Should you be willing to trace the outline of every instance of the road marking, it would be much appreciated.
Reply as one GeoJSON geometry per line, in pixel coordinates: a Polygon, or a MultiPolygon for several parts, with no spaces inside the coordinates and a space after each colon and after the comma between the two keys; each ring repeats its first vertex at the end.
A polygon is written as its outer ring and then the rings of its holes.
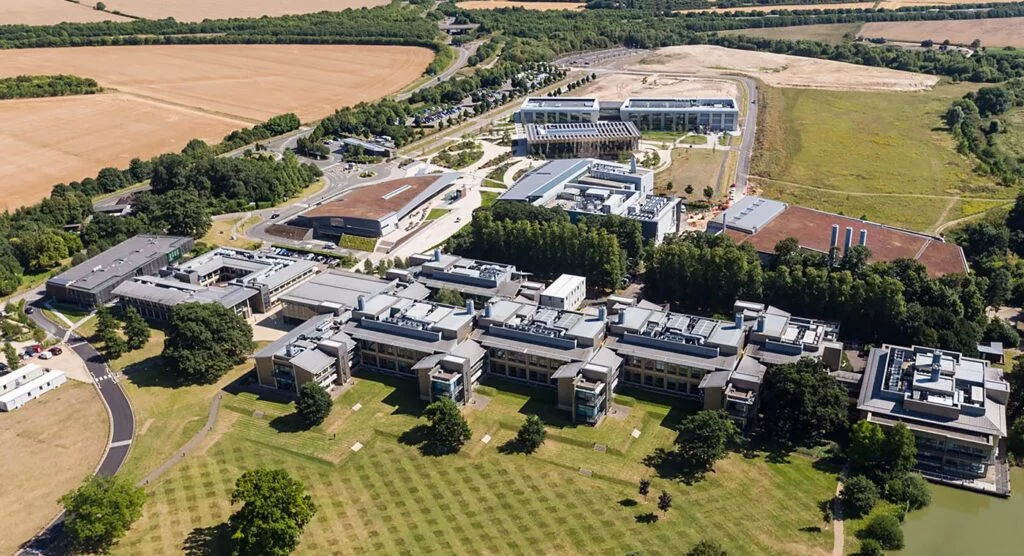
{"type": "Polygon", "coordinates": [[[87,344],[88,343],[84,341],[73,344],[70,344],[68,347],[73,349],[74,348],[87,344]]]}
{"type": "Polygon", "coordinates": [[[128,445],[133,441],[130,439],[121,441],[117,442],[114,442],[109,445],[110,448],[114,448],[128,445]]]}

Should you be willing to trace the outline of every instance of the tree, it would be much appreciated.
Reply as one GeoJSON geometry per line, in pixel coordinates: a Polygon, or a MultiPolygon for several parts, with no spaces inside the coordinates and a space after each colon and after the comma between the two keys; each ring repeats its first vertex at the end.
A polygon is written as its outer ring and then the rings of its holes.
{"type": "Polygon", "coordinates": [[[703,191],[703,193],[704,197],[710,201],[711,199],[714,195],[714,189],[710,186],[706,186],[703,191]]]}
{"type": "Polygon", "coordinates": [[[322,423],[327,418],[331,411],[333,404],[330,394],[321,386],[315,382],[310,381],[305,383],[299,390],[299,395],[296,405],[296,411],[305,424],[309,427],[317,426],[322,423]]]}
{"type": "Polygon", "coordinates": [[[434,295],[434,300],[438,303],[459,307],[465,304],[465,302],[460,292],[451,288],[440,288],[434,295]]]}
{"type": "Polygon", "coordinates": [[[659,496],[657,504],[658,509],[665,515],[672,506],[672,497],[667,491],[663,490],[659,496]]]}
{"type": "Polygon", "coordinates": [[[884,498],[893,503],[905,506],[907,510],[915,510],[923,508],[930,504],[931,500],[930,491],[927,482],[919,473],[910,473],[890,479],[884,486],[884,498]]]}
{"type": "Polygon", "coordinates": [[[684,190],[687,195],[691,195],[694,191],[692,184],[687,184],[684,190]]]}
{"type": "Polygon", "coordinates": [[[884,459],[884,468],[889,477],[896,477],[905,475],[911,471],[916,464],[916,457],[917,451],[915,437],[906,425],[898,422],[896,425],[887,429],[885,433],[885,440],[882,446],[882,451],[884,459]]]}
{"type": "Polygon", "coordinates": [[[857,556],[884,556],[884,551],[879,542],[873,539],[863,539],[860,544],[860,547],[857,556]]]}
{"type": "Polygon", "coordinates": [[[9,370],[16,370],[20,365],[20,360],[17,351],[9,341],[5,341],[3,347],[3,351],[9,370]]]}
{"type": "Polygon", "coordinates": [[[861,532],[861,536],[868,539],[874,539],[880,544],[883,549],[890,550],[897,550],[903,547],[904,543],[904,538],[899,521],[895,516],[887,513],[883,513],[874,516],[870,519],[867,525],[861,532]]]}
{"type": "Polygon", "coordinates": [[[428,431],[431,447],[439,453],[451,453],[458,452],[464,444],[471,436],[471,429],[454,401],[446,397],[442,397],[425,408],[423,415],[429,422],[428,431]]]}
{"type": "Polygon", "coordinates": [[[646,478],[641,478],[639,483],[638,493],[646,499],[650,491],[651,481],[646,478]]]}
{"type": "Polygon", "coordinates": [[[546,437],[546,431],[541,420],[538,416],[532,414],[527,416],[517,433],[515,441],[521,451],[528,453],[532,453],[537,450],[544,441],[546,437]]]}
{"type": "Polygon", "coordinates": [[[77,552],[97,553],[106,552],[116,540],[123,536],[132,524],[141,516],[146,497],[144,489],[135,486],[128,480],[120,476],[106,477],[93,476],[85,480],[81,486],[61,497],[60,502],[66,511],[64,529],[73,550],[77,552]]]}
{"type": "Polygon", "coordinates": [[[727,556],[727,553],[718,542],[713,540],[703,539],[693,546],[690,550],[686,552],[686,556],[727,556]]]}
{"type": "Polygon", "coordinates": [[[243,473],[237,480],[231,498],[232,504],[242,503],[242,507],[229,518],[234,544],[233,555],[286,556],[297,547],[303,529],[316,513],[316,506],[300,482],[292,478],[285,470],[260,468],[243,473]]]}
{"type": "Polygon", "coordinates": [[[843,503],[844,510],[848,511],[851,517],[856,517],[867,515],[874,506],[878,503],[879,497],[878,489],[874,483],[867,477],[863,475],[856,475],[844,481],[842,490],[840,494],[840,498],[843,503]]]}
{"type": "Polygon", "coordinates": [[[115,333],[115,334],[106,340],[103,345],[105,356],[109,359],[118,359],[129,350],[127,342],[120,335],[115,333]]]}
{"type": "Polygon", "coordinates": [[[118,334],[119,325],[111,309],[106,306],[101,306],[96,311],[97,324],[95,333],[100,340],[105,343],[118,334]]]}
{"type": "Polygon", "coordinates": [[[209,202],[201,197],[194,189],[174,189],[159,196],[156,205],[156,212],[151,218],[169,234],[199,238],[206,234],[212,224],[209,212],[209,202]]]}
{"type": "Polygon", "coordinates": [[[885,433],[879,425],[873,422],[865,420],[860,420],[851,427],[850,440],[847,450],[848,461],[853,472],[868,474],[877,472],[881,463],[882,448],[885,438],[885,433]]]}
{"type": "Polygon", "coordinates": [[[686,473],[699,477],[712,469],[715,462],[725,456],[728,446],[739,439],[740,434],[735,424],[723,410],[704,410],[685,418],[680,424],[676,447],[672,455],[674,462],[682,467],[686,473]]]}
{"type": "Polygon", "coordinates": [[[104,2],[97,2],[95,5],[95,9],[99,11],[103,11],[106,10],[106,6],[104,2]]]}
{"type": "Polygon", "coordinates": [[[169,363],[169,367],[181,380],[192,383],[213,383],[234,366],[243,362],[252,348],[252,329],[243,317],[218,303],[184,303],[174,307],[164,345],[163,355],[169,363]]]}
{"type": "MultiPolygon", "coordinates": [[[[1024,416],[1019,416],[1012,424],[1008,437],[1008,448],[1010,452],[1017,461],[1024,460],[1024,416]]],[[[8,342],[5,346],[5,353],[8,353],[6,348],[10,345],[8,342]]]]}
{"type": "Polygon", "coordinates": [[[813,445],[845,426],[847,421],[847,395],[841,385],[829,374],[821,361],[805,358],[795,363],[779,365],[767,373],[762,393],[761,407],[764,417],[762,421],[765,431],[776,441],[793,445],[813,445]]]}
{"type": "Polygon", "coordinates": [[[137,310],[130,306],[125,309],[123,317],[123,329],[126,339],[126,345],[129,350],[135,350],[140,349],[148,343],[151,332],[149,325],[137,310]]]}

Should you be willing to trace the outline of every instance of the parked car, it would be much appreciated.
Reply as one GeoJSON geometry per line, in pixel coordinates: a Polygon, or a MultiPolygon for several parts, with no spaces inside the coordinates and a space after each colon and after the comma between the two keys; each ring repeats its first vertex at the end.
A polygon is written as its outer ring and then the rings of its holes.
{"type": "Polygon", "coordinates": [[[271,215],[271,219],[276,219],[280,217],[280,215],[279,213],[275,213],[271,215]]]}
{"type": "Polygon", "coordinates": [[[24,311],[26,315],[27,314],[31,314],[34,312],[34,308],[30,306],[26,306],[24,311]]]}
{"type": "Polygon", "coordinates": [[[58,356],[56,355],[60,355],[64,352],[63,351],[60,347],[54,346],[55,347],[51,347],[48,351],[53,355],[58,356]]]}
{"type": "Polygon", "coordinates": [[[5,372],[9,369],[8,365],[2,362],[0,362],[0,372],[5,372]]]}
{"type": "Polygon", "coordinates": [[[39,353],[39,359],[46,360],[50,359],[54,356],[50,352],[46,351],[39,353]]]}
{"type": "Polygon", "coordinates": [[[27,346],[26,349],[26,353],[35,354],[37,354],[43,351],[42,345],[38,344],[33,344],[35,345],[27,346]]]}

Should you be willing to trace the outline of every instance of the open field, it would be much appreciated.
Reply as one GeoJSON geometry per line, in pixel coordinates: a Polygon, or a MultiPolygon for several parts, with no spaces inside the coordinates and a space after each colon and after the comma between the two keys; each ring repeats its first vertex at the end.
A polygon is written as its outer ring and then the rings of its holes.
{"type": "Polygon", "coordinates": [[[979,38],[984,46],[1005,46],[1024,47],[1024,17],[969,20],[927,21],[903,22],[879,22],[865,23],[860,32],[861,36],[874,38],[881,37],[891,40],[916,42],[929,39],[939,43],[947,39],[954,44],[967,45],[979,38]]]}
{"type": "Polygon", "coordinates": [[[8,0],[0,3],[0,25],[13,24],[36,25],[47,25],[68,22],[74,23],[106,21],[130,21],[129,18],[93,9],[92,5],[77,4],[61,0],[8,0]]]}
{"type": "Polygon", "coordinates": [[[372,7],[387,4],[388,0],[291,0],[284,2],[277,0],[219,0],[215,1],[203,0],[106,0],[107,10],[117,10],[129,15],[149,19],[159,19],[170,17],[183,22],[195,22],[208,19],[246,18],[312,13],[323,11],[339,11],[350,8],[372,7]]]}
{"type": "Polygon", "coordinates": [[[214,220],[208,232],[199,241],[211,245],[248,249],[254,245],[259,246],[260,242],[248,239],[242,235],[246,229],[262,221],[262,217],[256,215],[246,218],[243,214],[231,218],[214,220]],[[238,231],[232,239],[232,227],[238,231]]]}
{"type": "Polygon", "coordinates": [[[721,35],[740,35],[771,39],[802,40],[811,40],[831,44],[838,44],[844,42],[844,35],[856,36],[863,23],[841,23],[839,24],[825,24],[785,27],[772,27],[730,30],[718,32],[721,35]]]}
{"type": "Polygon", "coordinates": [[[594,96],[604,100],[624,100],[631,96],[663,96],[684,98],[693,97],[721,97],[736,98],[740,96],[738,83],[729,80],[709,78],[685,78],[661,76],[646,76],[617,73],[606,73],[599,76],[596,80],[572,92],[572,96],[594,96]]]}
{"type": "Polygon", "coordinates": [[[100,168],[107,166],[125,168],[132,157],[147,158],[161,153],[180,150],[192,137],[217,142],[230,131],[250,125],[242,121],[159,103],[118,93],[99,95],[0,101],[0,150],[5,154],[0,169],[0,208],[10,210],[37,202],[50,193],[52,185],[95,175],[100,168]]]}
{"type": "Polygon", "coordinates": [[[682,147],[672,150],[672,161],[670,167],[658,173],[655,178],[655,187],[659,194],[687,197],[691,200],[704,200],[703,191],[707,185],[717,189],[722,163],[726,156],[726,151],[715,151],[704,148],[686,148],[682,147]],[[685,190],[687,185],[692,185],[694,190],[692,194],[686,195],[685,190]],[[673,186],[670,191],[666,186],[669,181],[673,186]]]}
{"type": "Polygon", "coordinates": [[[733,12],[769,12],[775,10],[804,11],[817,10],[854,9],[859,8],[864,9],[871,8],[876,4],[873,2],[852,2],[848,3],[820,4],[782,5],[775,4],[754,6],[749,6],[721,9],[710,10],[704,9],[691,9],[677,10],[677,12],[692,12],[713,11],[722,13],[733,12]]]}
{"type": "Polygon", "coordinates": [[[6,154],[0,166],[0,192],[3,196],[2,208],[11,209],[41,200],[55,183],[81,179],[106,166],[126,167],[132,157],[146,158],[163,152],[178,151],[193,137],[217,143],[227,133],[291,110],[305,121],[326,115],[343,106],[371,100],[400,89],[419,75],[432,58],[432,52],[424,48],[381,46],[236,45],[202,45],[33,49],[0,51],[0,76],[41,73],[86,75],[98,80],[110,93],[90,96],[0,101],[0,148],[6,154]]]}
{"type": "Polygon", "coordinates": [[[457,2],[457,6],[464,9],[489,9],[512,8],[519,8],[544,11],[553,10],[571,10],[576,11],[584,9],[586,3],[560,2],[525,2],[502,0],[470,0],[470,1],[457,2]]]}
{"type": "Polygon", "coordinates": [[[924,231],[930,231],[945,222],[997,206],[1014,197],[1014,190],[993,185],[990,180],[974,173],[972,160],[958,154],[940,119],[950,103],[978,85],[943,85],[924,93],[864,93],[762,88],[760,133],[750,174],[767,196],[789,202],[924,231]]]}
{"type": "Polygon", "coordinates": [[[93,385],[70,380],[62,386],[10,413],[0,413],[0,444],[3,448],[3,463],[0,467],[0,505],[3,523],[0,527],[0,553],[13,554],[20,543],[30,538],[56,516],[61,509],[56,499],[76,486],[97,467],[108,437],[108,419],[106,411],[93,385]]]}
{"type": "Polygon", "coordinates": [[[633,69],[648,71],[658,71],[688,73],[701,70],[729,71],[754,76],[770,86],[844,90],[916,91],[931,88],[939,80],[935,76],[787,55],[739,50],[707,45],[664,47],[641,59],[632,58],[633,69]]]}
{"type": "Polygon", "coordinates": [[[413,382],[366,374],[336,400],[333,413],[324,424],[306,432],[297,428],[292,406],[258,399],[252,394],[226,395],[215,430],[199,449],[151,487],[145,513],[114,552],[128,554],[180,553],[185,543],[203,553],[224,553],[224,522],[232,510],[229,499],[233,482],[243,471],[259,466],[283,467],[306,486],[319,510],[304,532],[297,554],[325,554],[339,549],[355,554],[560,554],[583,553],[622,554],[636,549],[649,554],[678,553],[712,531],[732,554],[826,554],[832,542],[831,530],[813,530],[822,523],[816,503],[829,497],[835,485],[835,475],[816,469],[809,458],[793,455],[787,463],[769,463],[760,457],[748,459],[735,455],[720,463],[707,480],[690,487],[654,477],[652,492],[668,489],[677,503],[666,517],[653,524],[640,524],[635,516],[655,511],[653,501],[636,496],[636,481],[651,472],[637,462],[656,448],[670,444],[675,434],[672,428],[687,411],[683,406],[619,396],[620,411],[597,427],[572,427],[553,407],[553,393],[505,384],[479,389],[488,398],[485,406],[465,410],[474,434],[460,455],[425,457],[410,445],[408,430],[424,422],[417,418],[424,404],[416,398],[413,382]],[[537,412],[549,426],[548,440],[535,455],[501,455],[496,448],[511,438],[527,412],[537,412]],[[606,444],[606,453],[594,451],[593,443],[606,444]],[[642,432],[637,440],[629,435],[634,427],[642,432]],[[493,438],[489,445],[480,442],[485,433],[493,438]],[[357,453],[350,450],[357,441],[364,446],[357,453]]]}

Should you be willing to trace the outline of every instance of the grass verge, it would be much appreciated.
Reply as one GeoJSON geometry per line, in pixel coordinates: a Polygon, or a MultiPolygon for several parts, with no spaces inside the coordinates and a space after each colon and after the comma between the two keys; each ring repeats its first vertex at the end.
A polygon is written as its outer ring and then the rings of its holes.
{"type": "Polygon", "coordinates": [[[339,247],[361,251],[369,252],[373,252],[376,246],[377,238],[373,238],[347,234],[341,237],[338,243],[339,247]]]}

